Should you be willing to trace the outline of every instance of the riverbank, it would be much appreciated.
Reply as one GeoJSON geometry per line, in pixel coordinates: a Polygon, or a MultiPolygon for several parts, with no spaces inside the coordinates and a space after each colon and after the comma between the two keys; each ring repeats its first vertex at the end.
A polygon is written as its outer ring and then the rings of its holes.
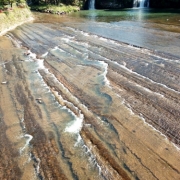
{"type": "Polygon", "coordinates": [[[26,22],[31,21],[33,20],[33,16],[30,10],[28,9],[30,8],[15,7],[14,6],[12,10],[10,10],[3,12],[0,13],[0,36],[4,34],[8,31],[9,31],[26,22]]]}
{"type": "Polygon", "coordinates": [[[71,5],[66,6],[62,4],[58,5],[60,6],[50,5],[46,5],[36,6],[32,6],[30,7],[32,11],[36,11],[46,13],[48,13],[60,15],[68,14],[72,12],[76,12],[80,10],[81,9],[77,6],[69,6],[71,5]]]}

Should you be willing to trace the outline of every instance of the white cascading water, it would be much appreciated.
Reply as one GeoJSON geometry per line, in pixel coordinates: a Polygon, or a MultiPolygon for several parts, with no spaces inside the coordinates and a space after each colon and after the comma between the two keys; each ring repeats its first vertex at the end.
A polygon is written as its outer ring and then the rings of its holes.
{"type": "Polygon", "coordinates": [[[145,6],[145,0],[140,0],[140,8],[144,8],[145,6]]]}
{"type": "Polygon", "coordinates": [[[90,0],[89,3],[89,10],[91,10],[95,9],[95,0],[90,0]]]}
{"type": "Polygon", "coordinates": [[[134,0],[134,4],[133,2],[134,6],[134,7],[145,8],[145,7],[149,7],[149,0],[134,0]]]}

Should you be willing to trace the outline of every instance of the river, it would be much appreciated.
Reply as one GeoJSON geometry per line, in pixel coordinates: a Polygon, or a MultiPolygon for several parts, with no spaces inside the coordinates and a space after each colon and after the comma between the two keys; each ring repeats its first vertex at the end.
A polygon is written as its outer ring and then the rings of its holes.
{"type": "Polygon", "coordinates": [[[18,27],[0,38],[0,126],[0,179],[17,180],[103,180],[158,180],[176,180],[180,179],[180,58],[180,10],[155,10],[134,8],[116,11],[104,10],[97,10],[83,11],[64,16],[34,13],[35,18],[34,22],[25,24],[18,27]]]}

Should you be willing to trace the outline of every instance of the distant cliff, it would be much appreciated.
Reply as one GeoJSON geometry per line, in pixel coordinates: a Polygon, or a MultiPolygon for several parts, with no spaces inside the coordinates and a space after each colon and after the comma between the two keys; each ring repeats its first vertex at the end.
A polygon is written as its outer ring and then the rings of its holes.
{"type": "Polygon", "coordinates": [[[150,0],[150,5],[149,3],[150,7],[155,8],[180,8],[180,0],[150,0]]]}
{"type": "MultiPolygon", "coordinates": [[[[113,9],[128,8],[132,8],[133,6],[134,0],[96,0],[95,3],[95,8],[98,9],[113,9]]],[[[149,7],[154,8],[180,8],[180,0],[149,0],[149,7]]],[[[88,9],[88,5],[90,0],[86,0],[88,1],[85,1],[85,5],[84,8],[87,9],[88,9]]]]}
{"type": "MultiPolygon", "coordinates": [[[[95,0],[95,8],[98,9],[116,9],[125,8],[129,8],[133,7],[133,0],[95,0]]],[[[88,6],[91,0],[86,0],[84,5],[84,9],[88,9],[88,6]]]]}
{"type": "Polygon", "coordinates": [[[105,8],[112,9],[126,8],[130,8],[133,7],[133,0],[96,0],[96,1],[95,5],[97,9],[107,9],[105,8]]]}

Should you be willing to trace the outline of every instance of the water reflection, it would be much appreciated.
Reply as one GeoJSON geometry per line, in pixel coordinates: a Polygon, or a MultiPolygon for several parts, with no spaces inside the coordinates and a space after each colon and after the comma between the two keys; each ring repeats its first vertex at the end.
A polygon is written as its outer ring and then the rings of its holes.
{"type": "Polygon", "coordinates": [[[92,9],[93,10],[89,10],[88,13],[88,19],[94,21],[96,21],[98,16],[98,14],[96,10],[92,9]]]}
{"type": "Polygon", "coordinates": [[[138,11],[137,18],[139,21],[142,21],[144,17],[143,15],[144,13],[143,9],[141,9],[138,11]]]}
{"type": "Polygon", "coordinates": [[[76,18],[86,18],[86,20],[90,20],[100,22],[115,22],[125,20],[136,21],[140,21],[144,20],[149,21],[155,23],[172,24],[176,25],[180,25],[180,15],[179,17],[180,10],[160,10],[145,8],[132,8],[134,9],[130,9],[110,10],[97,10],[83,11],[76,13],[71,14],[76,18]],[[169,19],[169,21],[166,20],[169,19]]]}
{"type": "Polygon", "coordinates": [[[87,32],[115,40],[143,47],[146,47],[150,49],[154,49],[174,54],[179,56],[180,53],[178,51],[179,46],[178,35],[169,33],[172,32],[176,32],[180,33],[180,29],[179,27],[180,23],[179,10],[158,10],[146,8],[135,8],[131,9],[107,10],[81,11],[72,15],[77,19],[85,20],[83,24],[73,25],[74,27],[83,31],[87,32]],[[171,51],[166,45],[168,45],[172,47],[171,51]]]}

